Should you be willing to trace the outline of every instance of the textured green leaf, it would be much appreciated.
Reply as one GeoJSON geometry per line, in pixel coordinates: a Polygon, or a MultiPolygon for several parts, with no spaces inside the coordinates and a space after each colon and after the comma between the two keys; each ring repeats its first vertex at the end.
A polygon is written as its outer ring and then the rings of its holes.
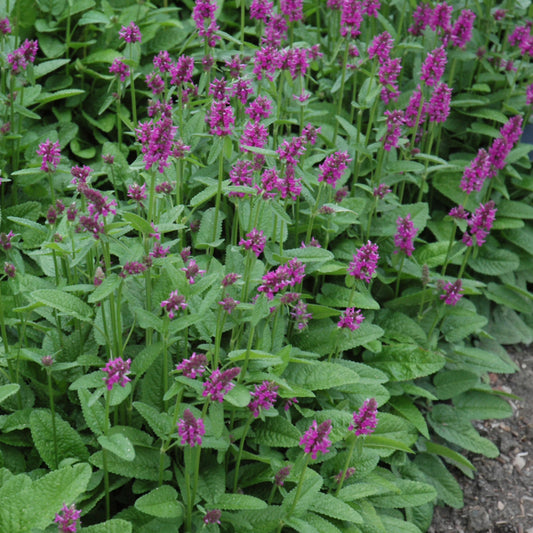
{"type": "Polygon", "coordinates": [[[391,532],[394,531],[394,533],[423,533],[414,523],[405,521],[388,515],[382,514],[381,517],[383,523],[386,530],[391,532]]]}
{"type": "Polygon", "coordinates": [[[221,210],[218,217],[217,226],[214,230],[215,218],[215,207],[205,210],[201,219],[200,228],[197,235],[197,241],[196,246],[205,247],[210,246],[217,246],[224,240],[221,239],[222,227],[222,222],[224,218],[224,214],[221,210]]]}
{"type": "Polygon", "coordinates": [[[290,423],[286,418],[277,416],[279,417],[268,418],[256,428],[254,425],[257,441],[265,445],[273,447],[297,447],[301,438],[301,435],[297,428],[290,423]]]}
{"type": "Polygon", "coordinates": [[[400,396],[398,397],[393,397],[390,402],[393,408],[416,427],[428,440],[429,436],[427,425],[424,417],[408,396],[400,396]]]}
{"type": "Polygon", "coordinates": [[[224,465],[213,462],[202,468],[199,479],[198,488],[198,492],[201,497],[205,499],[209,506],[214,506],[215,501],[220,495],[224,494],[226,485],[225,480],[225,470],[224,465]]]}
{"type": "Polygon", "coordinates": [[[20,390],[20,385],[15,383],[10,383],[12,384],[8,384],[0,386],[0,403],[20,390]]]}
{"type": "MultiPolygon", "coordinates": [[[[459,466],[463,468],[463,472],[473,471],[477,470],[472,463],[465,457],[461,454],[443,445],[427,441],[425,444],[428,453],[432,453],[440,456],[446,459],[453,464],[457,464],[459,466]]],[[[470,477],[474,477],[471,474],[470,477]]]]}
{"type": "Polygon", "coordinates": [[[477,374],[464,370],[452,370],[440,372],[434,377],[434,384],[436,388],[436,395],[441,400],[446,400],[454,397],[474,387],[479,384],[479,377],[477,374]]]}
{"type": "Polygon", "coordinates": [[[132,404],[145,420],[157,436],[162,439],[166,439],[170,431],[172,431],[172,418],[166,413],[161,413],[154,407],[139,401],[137,401],[132,404]]]}
{"type": "Polygon", "coordinates": [[[111,273],[105,278],[100,286],[96,287],[94,291],[89,295],[88,299],[89,303],[99,302],[106,298],[110,294],[114,292],[119,286],[123,279],[114,273],[111,273]]]}
{"type": "Polygon", "coordinates": [[[533,255],[533,228],[529,226],[524,227],[519,229],[512,229],[504,233],[505,238],[509,241],[527,252],[531,255],[533,255]]]}
{"type": "Polygon", "coordinates": [[[484,245],[480,249],[477,257],[470,259],[468,265],[475,271],[482,274],[494,276],[500,275],[516,271],[519,266],[519,259],[517,255],[510,251],[503,248],[488,247],[488,245],[484,245]]]}
{"type": "Polygon", "coordinates": [[[299,386],[306,387],[313,391],[326,389],[359,382],[359,378],[358,374],[352,370],[338,364],[321,361],[307,364],[299,364],[293,363],[289,365],[284,375],[289,383],[294,383],[299,386]]]}
{"type": "Polygon", "coordinates": [[[91,397],[91,393],[87,390],[83,388],[79,388],[78,393],[84,419],[88,426],[95,435],[103,435],[105,428],[105,411],[101,403],[97,402],[89,406],[89,401],[91,397]]]}
{"type": "Polygon", "coordinates": [[[460,411],[461,415],[471,420],[498,419],[512,417],[512,409],[507,401],[492,393],[479,391],[469,391],[454,398],[453,402],[456,408],[460,411]]]}
{"type": "Polygon", "coordinates": [[[161,352],[163,348],[163,342],[158,342],[147,346],[136,355],[133,359],[131,366],[131,371],[135,376],[138,380],[150,367],[161,352]]]}
{"type": "Polygon", "coordinates": [[[101,435],[98,439],[99,444],[105,449],[110,451],[118,457],[127,461],[132,461],[135,457],[135,451],[133,446],[127,437],[119,433],[116,433],[109,436],[101,435]]]}
{"type": "Polygon", "coordinates": [[[330,494],[318,492],[313,499],[310,509],[318,513],[340,520],[344,520],[353,523],[361,524],[363,520],[360,514],[342,500],[330,494]]]}
{"type": "Polygon", "coordinates": [[[439,458],[433,455],[425,453],[418,453],[414,461],[415,464],[425,476],[426,482],[430,484],[436,489],[438,498],[442,500],[449,506],[460,509],[463,505],[463,493],[461,487],[439,458]]]}
{"type": "MultiPolygon", "coordinates": [[[[136,455],[134,461],[126,461],[117,457],[113,454],[108,454],[107,458],[109,472],[129,478],[135,478],[154,481],[159,481],[159,466],[160,454],[159,450],[138,446],[136,449],[136,455]]],[[[103,469],[103,453],[100,451],[92,455],[89,460],[93,464],[98,468],[103,469]]],[[[168,468],[170,460],[165,455],[164,460],[163,469],[168,468]]]]}
{"type": "Polygon", "coordinates": [[[231,404],[237,407],[245,407],[249,404],[251,400],[250,392],[243,384],[238,384],[223,398],[231,404]]]}
{"type": "Polygon", "coordinates": [[[32,292],[31,296],[34,301],[39,303],[56,309],[62,313],[79,319],[83,321],[91,321],[93,313],[92,308],[79,298],[73,295],[63,291],[55,289],[41,289],[32,292]]]}
{"type": "Polygon", "coordinates": [[[72,458],[82,460],[86,460],[89,454],[79,434],[65,421],[56,413],[55,418],[57,450],[57,466],[56,464],[54,448],[54,438],[52,422],[52,414],[49,410],[37,409],[32,411],[30,418],[30,427],[32,438],[36,448],[44,462],[51,468],[56,468],[63,459],[72,458]]]}
{"type": "Polygon", "coordinates": [[[502,199],[498,203],[498,217],[502,216],[506,217],[524,219],[533,219],[533,206],[530,205],[524,202],[514,201],[502,199]]]}
{"type": "Polygon", "coordinates": [[[135,501],[135,508],[149,515],[164,518],[177,518],[181,516],[183,512],[182,506],[178,501],[178,492],[172,487],[167,485],[163,485],[142,496],[135,501]]]}
{"type": "Polygon", "coordinates": [[[130,212],[122,212],[122,216],[125,221],[141,234],[145,234],[147,236],[150,234],[155,233],[150,223],[145,219],[134,213],[130,212]]]}
{"type": "MultiPolygon", "coordinates": [[[[319,492],[323,484],[323,480],[320,474],[309,468],[306,469],[298,500],[295,507],[294,512],[295,515],[303,515],[311,506],[316,496],[319,492]]],[[[288,494],[283,501],[282,507],[286,512],[291,509],[298,489],[298,487],[294,487],[288,494]]]]}
{"type": "Polygon", "coordinates": [[[403,442],[401,440],[384,437],[374,434],[366,438],[365,442],[367,446],[377,448],[381,448],[393,450],[398,450],[403,451],[407,453],[415,453],[412,449],[403,442]]]}
{"type": "Polygon", "coordinates": [[[283,251],[283,258],[274,253],[274,258],[278,260],[285,259],[297,258],[304,264],[315,262],[325,262],[334,259],[333,253],[326,249],[309,246],[311,247],[290,249],[283,251]]]}
{"type": "Polygon", "coordinates": [[[447,255],[449,243],[447,242],[436,242],[427,244],[415,250],[414,255],[420,265],[427,264],[430,269],[444,264],[447,255]]]}
{"type": "Polygon", "coordinates": [[[530,299],[518,293],[509,287],[492,282],[488,284],[485,294],[488,299],[500,305],[505,306],[521,313],[530,314],[533,309],[533,304],[530,299]]]}
{"type": "Polygon", "coordinates": [[[80,95],[85,94],[85,91],[81,89],[62,89],[64,90],[59,90],[52,93],[44,92],[37,98],[37,103],[44,104],[63,99],[67,99],[71,97],[80,95]]]}
{"type": "MultiPolygon", "coordinates": [[[[310,526],[316,528],[314,529],[320,533],[342,533],[342,531],[331,522],[323,517],[309,511],[306,515],[305,520],[310,526]]],[[[351,533],[357,533],[358,530],[353,525],[351,529],[350,528],[351,533]]]]}
{"type": "Polygon", "coordinates": [[[83,533],[132,533],[132,524],[126,520],[120,519],[112,519],[105,522],[98,524],[90,526],[83,526],[83,533]]]}
{"type": "Polygon", "coordinates": [[[266,502],[256,497],[243,494],[230,494],[226,493],[218,496],[216,500],[215,504],[220,510],[258,510],[266,508],[267,506],[266,502]]]}
{"type": "Polygon", "coordinates": [[[472,371],[480,374],[486,372],[507,373],[511,373],[515,372],[516,368],[511,366],[495,353],[479,348],[462,347],[458,348],[455,348],[452,357],[454,361],[472,371]]]}
{"type": "Polygon", "coordinates": [[[430,485],[424,483],[403,479],[399,479],[396,483],[402,493],[374,496],[369,498],[372,503],[378,507],[393,508],[415,507],[435,500],[437,494],[436,490],[430,485]]]}
{"type": "Polygon", "coordinates": [[[476,453],[480,453],[488,457],[493,458],[499,456],[499,450],[492,442],[485,438],[480,436],[471,424],[468,418],[462,415],[460,411],[449,405],[438,404],[434,406],[428,420],[436,433],[444,439],[465,449],[476,453]]]}
{"type": "Polygon", "coordinates": [[[320,304],[332,307],[344,307],[353,306],[362,309],[372,309],[376,310],[380,308],[379,303],[373,299],[369,292],[355,291],[354,293],[352,290],[342,286],[329,283],[325,283],[322,287],[321,292],[318,296],[317,300],[320,304]]]}
{"type": "Polygon", "coordinates": [[[425,332],[418,322],[414,320],[406,314],[388,309],[384,309],[377,317],[376,323],[385,331],[386,338],[403,343],[415,343],[422,344],[427,342],[427,336],[425,332]]]}
{"type": "Polygon", "coordinates": [[[445,363],[445,359],[440,353],[424,349],[416,345],[408,344],[396,344],[394,345],[384,346],[380,353],[365,352],[364,357],[365,362],[377,368],[390,376],[391,380],[396,381],[400,381],[409,380],[435,373],[443,367],[445,363]]]}
{"type": "MultiPolygon", "coordinates": [[[[505,344],[509,345],[521,343],[528,345],[533,342],[533,329],[527,325],[515,311],[506,307],[498,306],[494,311],[493,319],[487,328],[488,333],[497,341],[501,344],[505,344]]],[[[505,368],[509,368],[508,364],[505,368]]]]}
{"type": "Polygon", "coordinates": [[[88,464],[78,464],[73,467],[66,467],[49,473],[34,481],[30,480],[28,476],[13,476],[8,482],[3,485],[0,494],[0,531],[6,532],[28,533],[33,530],[46,528],[53,520],[56,513],[60,511],[64,503],[75,501],[86,489],[91,476],[91,470],[88,464]]]}
{"type": "Polygon", "coordinates": [[[444,335],[446,340],[451,343],[455,343],[460,341],[471,334],[480,332],[488,322],[487,318],[478,314],[474,307],[473,310],[461,304],[462,300],[450,311],[449,315],[445,317],[441,325],[441,330],[444,335]]]}
{"type": "Polygon", "coordinates": [[[69,63],[69,59],[53,59],[55,60],[44,61],[39,64],[34,66],[34,72],[35,80],[63,66],[68,63],[69,63]]]}

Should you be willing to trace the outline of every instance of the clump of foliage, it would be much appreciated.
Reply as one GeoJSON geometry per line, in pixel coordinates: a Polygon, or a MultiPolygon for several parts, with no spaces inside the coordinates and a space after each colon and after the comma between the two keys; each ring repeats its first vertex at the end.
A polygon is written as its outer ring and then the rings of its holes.
{"type": "Polygon", "coordinates": [[[528,2],[425,3],[336,0],[227,1],[199,0],[176,5],[90,0],[17,1],[1,5],[0,158],[0,253],[4,269],[0,282],[0,530],[5,532],[74,531],[121,533],[163,531],[414,533],[428,530],[435,504],[462,507],[462,492],[453,474],[475,475],[466,451],[497,457],[497,447],[473,428],[472,421],[510,415],[505,392],[492,389],[487,375],[517,370],[502,345],[532,341],[533,214],[530,145],[520,142],[533,105],[531,9],[528,2]]]}

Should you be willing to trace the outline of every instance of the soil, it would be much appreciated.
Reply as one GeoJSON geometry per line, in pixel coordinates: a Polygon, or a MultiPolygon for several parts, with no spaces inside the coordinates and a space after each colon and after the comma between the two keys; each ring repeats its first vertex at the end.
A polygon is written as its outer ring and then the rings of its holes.
{"type": "Polygon", "coordinates": [[[457,470],[454,474],[464,491],[464,507],[460,509],[436,507],[432,526],[427,533],[444,533],[448,532],[461,533],[533,533],[533,347],[513,347],[508,351],[521,370],[515,374],[491,376],[493,388],[501,389],[520,397],[520,401],[510,400],[514,415],[508,419],[479,422],[474,423],[480,434],[494,442],[500,449],[499,457],[492,459],[473,454],[466,454],[477,469],[474,479],[470,479],[457,470]]]}

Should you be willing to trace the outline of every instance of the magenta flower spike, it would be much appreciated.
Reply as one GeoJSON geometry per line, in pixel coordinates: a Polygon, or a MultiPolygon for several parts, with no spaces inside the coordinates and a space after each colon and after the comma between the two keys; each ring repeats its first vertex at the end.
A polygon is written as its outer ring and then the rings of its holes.
{"type": "Polygon", "coordinates": [[[131,359],[124,360],[120,357],[109,361],[102,370],[108,374],[107,377],[103,378],[108,390],[112,390],[115,383],[119,383],[122,387],[126,386],[127,382],[132,381],[127,376],[130,371],[131,359]]]}
{"type": "Polygon", "coordinates": [[[234,367],[222,372],[216,368],[211,375],[203,385],[204,389],[202,396],[207,397],[212,401],[218,401],[222,403],[225,395],[233,389],[235,385],[232,380],[238,376],[241,370],[239,367],[234,367]]]}
{"type": "Polygon", "coordinates": [[[300,441],[300,445],[304,447],[304,452],[307,454],[311,454],[312,459],[316,459],[320,451],[324,454],[329,453],[329,447],[331,446],[331,442],[328,438],[332,428],[332,421],[329,419],[318,425],[315,419],[300,441]]]}
{"type": "Polygon", "coordinates": [[[362,246],[353,256],[353,260],[349,265],[347,271],[348,274],[353,276],[357,279],[364,280],[369,284],[377,267],[377,263],[379,259],[378,249],[378,245],[368,241],[367,244],[362,246]]]}
{"type": "Polygon", "coordinates": [[[75,533],[79,524],[78,522],[81,515],[81,511],[76,509],[75,504],[68,506],[64,504],[60,512],[55,515],[54,522],[58,524],[59,531],[63,533],[75,533]]]}
{"type": "Polygon", "coordinates": [[[178,421],[178,433],[182,439],[180,444],[184,445],[187,444],[193,447],[197,445],[201,447],[202,441],[202,437],[205,433],[204,421],[200,418],[196,419],[188,407],[183,414],[183,418],[178,421]]]}
{"type": "Polygon", "coordinates": [[[176,313],[181,310],[185,310],[188,306],[183,295],[180,295],[177,290],[171,292],[168,299],[161,302],[161,306],[167,311],[168,315],[171,320],[175,317],[176,313]]]}
{"type": "Polygon", "coordinates": [[[47,172],[54,172],[59,164],[61,156],[60,147],[59,141],[52,142],[49,138],[46,141],[40,144],[38,149],[36,153],[43,156],[41,167],[40,167],[42,171],[47,172]]]}
{"type": "Polygon", "coordinates": [[[142,36],[138,26],[132,21],[128,26],[123,26],[119,32],[119,38],[123,40],[128,43],[141,42],[142,36]]]}
{"type": "Polygon", "coordinates": [[[273,406],[277,398],[277,391],[280,386],[268,381],[263,381],[262,385],[255,385],[255,391],[251,393],[252,399],[248,406],[255,418],[259,417],[260,408],[267,410],[273,406]]]}
{"type": "Polygon", "coordinates": [[[346,308],[346,310],[342,313],[339,321],[336,325],[340,328],[347,328],[353,331],[358,329],[365,318],[362,314],[361,309],[350,308],[346,308]]]}
{"type": "Polygon", "coordinates": [[[252,231],[246,234],[246,239],[242,238],[239,242],[239,245],[244,247],[246,250],[250,250],[258,257],[260,256],[264,249],[266,242],[266,238],[263,234],[263,231],[253,228],[252,231]]]}
{"type": "Polygon", "coordinates": [[[349,431],[354,431],[356,436],[365,435],[369,435],[374,432],[377,425],[378,419],[376,418],[377,410],[377,404],[376,399],[372,398],[364,401],[363,405],[358,412],[353,412],[353,422],[348,428],[349,431]]]}
{"type": "MultiPolygon", "coordinates": [[[[394,238],[395,246],[404,251],[407,256],[411,256],[414,250],[414,246],[413,242],[418,230],[414,225],[411,219],[411,215],[407,213],[406,217],[398,217],[396,224],[397,224],[397,232],[394,238]]],[[[396,254],[399,251],[395,251],[396,254]]]]}
{"type": "Polygon", "coordinates": [[[443,284],[442,288],[445,293],[440,295],[440,299],[444,301],[446,305],[455,306],[460,299],[462,298],[463,294],[462,283],[460,279],[453,283],[450,282],[443,284]]]}

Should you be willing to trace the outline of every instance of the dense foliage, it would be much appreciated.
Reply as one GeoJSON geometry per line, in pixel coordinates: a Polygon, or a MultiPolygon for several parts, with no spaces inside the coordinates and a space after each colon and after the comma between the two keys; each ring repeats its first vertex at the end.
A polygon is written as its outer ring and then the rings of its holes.
{"type": "Polygon", "coordinates": [[[491,389],[490,374],[517,371],[502,345],[533,341],[533,256],[531,146],[520,141],[533,104],[531,2],[444,2],[327,0],[231,1],[200,0],[161,6],[117,0],[8,0],[0,5],[1,78],[0,93],[0,260],[0,531],[10,533],[81,530],[94,533],[224,531],[229,532],[414,533],[428,530],[435,504],[462,507],[462,493],[454,475],[476,475],[466,451],[497,457],[497,447],[475,430],[472,421],[510,415],[504,392],[491,389]]]}

